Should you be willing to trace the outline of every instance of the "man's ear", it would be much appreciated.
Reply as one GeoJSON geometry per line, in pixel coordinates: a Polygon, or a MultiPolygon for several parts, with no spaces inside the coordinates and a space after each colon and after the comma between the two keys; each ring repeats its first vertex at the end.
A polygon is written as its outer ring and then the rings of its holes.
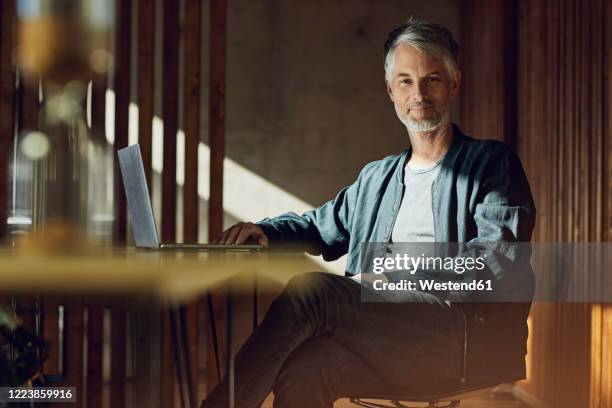
{"type": "Polygon", "coordinates": [[[460,87],[461,79],[461,71],[457,70],[456,70],[454,74],[451,78],[451,93],[453,97],[457,95],[459,91],[460,87]]]}
{"type": "Polygon", "coordinates": [[[385,84],[387,92],[392,102],[393,102],[393,95],[391,86],[385,77],[385,84]]]}

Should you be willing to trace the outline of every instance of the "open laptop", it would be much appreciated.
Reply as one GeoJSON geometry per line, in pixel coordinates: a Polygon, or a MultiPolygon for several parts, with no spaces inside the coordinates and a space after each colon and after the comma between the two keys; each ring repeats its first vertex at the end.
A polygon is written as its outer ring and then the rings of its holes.
{"type": "Polygon", "coordinates": [[[160,244],[155,223],[139,145],[135,144],[117,151],[121,173],[131,217],[133,235],[136,246],[140,248],[181,250],[228,251],[258,251],[263,249],[263,245],[254,245],[192,244],[164,243],[160,244]]]}

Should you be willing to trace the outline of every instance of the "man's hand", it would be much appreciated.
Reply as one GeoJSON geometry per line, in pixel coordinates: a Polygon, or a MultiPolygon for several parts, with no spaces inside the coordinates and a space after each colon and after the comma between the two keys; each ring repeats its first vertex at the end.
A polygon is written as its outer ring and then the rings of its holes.
{"type": "Polygon", "coordinates": [[[227,229],[217,237],[212,243],[215,244],[226,244],[230,245],[235,244],[243,244],[246,240],[256,242],[266,248],[268,247],[268,238],[259,225],[249,222],[241,222],[227,229]]]}

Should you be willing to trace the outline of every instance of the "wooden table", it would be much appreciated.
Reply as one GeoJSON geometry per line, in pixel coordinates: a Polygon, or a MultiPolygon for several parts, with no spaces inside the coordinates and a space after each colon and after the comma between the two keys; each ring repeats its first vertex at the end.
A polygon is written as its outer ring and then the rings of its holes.
{"type": "Polygon", "coordinates": [[[250,286],[253,273],[284,283],[293,276],[302,272],[320,269],[303,254],[283,254],[227,252],[171,251],[156,251],[131,249],[85,254],[81,253],[68,254],[30,253],[15,251],[0,251],[0,292],[6,294],[47,294],[101,296],[114,296],[147,300],[154,299],[162,303],[185,301],[200,295],[229,277],[244,276],[234,281],[250,286]]]}
{"type": "MultiPolygon", "coordinates": [[[[234,380],[231,325],[232,307],[232,293],[243,290],[252,290],[254,281],[261,285],[271,281],[283,284],[295,274],[321,269],[303,254],[273,254],[265,252],[246,253],[242,252],[159,251],[128,249],[114,249],[103,251],[86,251],[59,253],[6,250],[0,251],[0,293],[7,295],[60,295],[64,297],[78,296],[93,299],[112,299],[133,304],[148,304],[152,302],[159,307],[169,307],[173,341],[182,405],[189,408],[195,401],[190,367],[191,363],[186,336],[185,303],[232,279],[226,302],[228,323],[226,336],[227,348],[227,370],[231,385],[234,380]]],[[[230,387],[230,401],[233,401],[233,387],[230,387]]]]}

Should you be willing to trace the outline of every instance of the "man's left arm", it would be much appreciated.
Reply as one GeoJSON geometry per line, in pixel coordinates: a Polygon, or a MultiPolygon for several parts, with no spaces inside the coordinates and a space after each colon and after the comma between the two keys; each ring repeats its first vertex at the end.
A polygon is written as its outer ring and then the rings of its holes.
{"type": "MultiPolygon", "coordinates": [[[[493,297],[512,298],[516,300],[528,300],[532,295],[532,289],[524,284],[531,282],[532,276],[530,265],[531,248],[530,241],[535,222],[536,211],[528,181],[519,158],[505,145],[496,142],[489,158],[477,171],[471,197],[471,216],[476,227],[476,236],[465,243],[440,243],[436,245],[447,245],[448,250],[455,244],[459,247],[454,259],[463,258],[480,259],[485,268],[465,270],[459,274],[453,269],[417,269],[408,279],[413,281],[430,280],[441,282],[465,282],[490,280],[494,289],[493,293],[485,294],[487,298],[493,297]]],[[[462,292],[445,291],[446,295],[438,292],[438,294],[452,300],[474,300],[475,296],[462,292]]],[[[388,274],[391,281],[407,278],[405,274],[388,274]]]]}
{"type": "MultiPolygon", "coordinates": [[[[488,298],[494,300],[530,300],[532,295],[532,274],[530,265],[531,247],[530,241],[535,223],[536,210],[527,178],[519,158],[510,148],[501,143],[494,142],[491,156],[480,169],[476,177],[478,181],[472,197],[474,203],[472,216],[476,227],[476,236],[462,248],[457,256],[467,258],[483,260],[484,268],[480,270],[473,270],[463,276],[455,273],[456,280],[471,281],[491,281],[494,293],[478,293],[468,296],[472,299],[488,298]]],[[[468,297],[463,293],[453,293],[451,297],[457,297],[464,300],[468,297]]]]}

